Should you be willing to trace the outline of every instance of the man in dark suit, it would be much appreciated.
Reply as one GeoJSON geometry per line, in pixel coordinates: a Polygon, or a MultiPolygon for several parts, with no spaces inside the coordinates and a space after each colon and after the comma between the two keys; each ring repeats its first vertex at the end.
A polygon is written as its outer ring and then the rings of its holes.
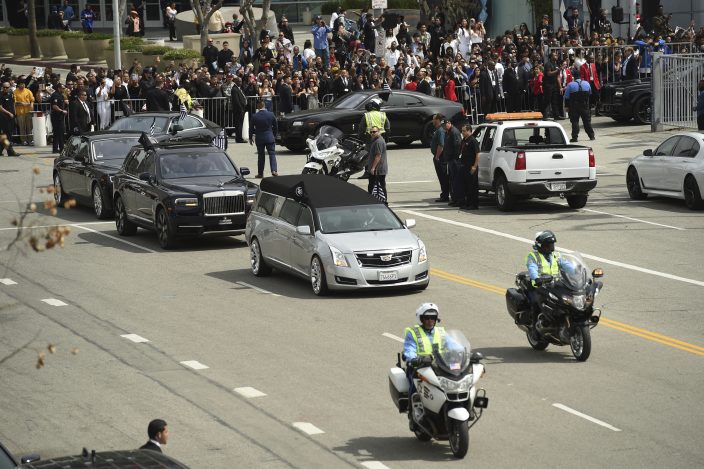
{"type": "Polygon", "coordinates": [[[255,178],[262,178],[265,164],[265,148],[269,155],[272,176],[278,176],[277,169],[277,164],[275,152],[275,137],[278,132],[277,121],[275,115],[271,112],[266,110],[264,101],[260,100],[257,105],[258,110],[251,119],[249,130],[249,136],[250,146],[256,142],[258,155],[258,172],[255,178]]]}
{"type": "Polygon", "coordinates": [[[519,81],[516,72],[516,63],[511,61],[509,65],[505,70],[502,79],[503,90],[507,93],[506,108],[506,112],[518,112],[521,108],[521,94],[522,92],[519,85],[519,81]]]}
{"type": "Polygon", "coordinates": [[[634,80],[638,78],[639,66],[639,62],[638,57],[635,56],[633,48],[629,46],[630,47],[626,47],[624,51],[626,56],[623,61],[622,66],[622,80],[634,80]]]}
{"type": "Polygon", "coordinates": [[[293,112],[293,99],[291,85],[291,79],[290,75],[287,75],[282,82],[280,87],[278,91],[279,99],[279,107],[278,111],[283,114],[288,114],[293,112]]]}
{"type": "Polygon", "coordinates": [[[348,74],[347,70],[343,69],[341,72],[339,77],[334,80],[333,87],[335,99],[339,98],[350,92],[352,84],[348,74]]]}
{"type": "Polygon", "coordinates": [[[148,426],[148,433],[149,441],[139,448],[141,450],[148,450],[162,452],[161,445],[166,445],[169,437],[169,432],[166,421],[160,419],[153,419],[148,426]]]}
{"type": "Polygon", "coordinates": [[[167,112],[170,110],[169,103],[169,97],[166,91],[162,89],[164,84],[162,79],[158,78],[155,82],[155,87],[149,89],[146,93],[146,101],[147,111],[152,112],[167,112]]]}
{"type": "Polygon", "coordinates": [[[242,127],[244,115],[247,109],[247,99],[242,89],[242,79],[238,76],[233,79],[234,84],[231,93],[231,100],[235,132],[236,143],[244,143],[245,141],[242,135],[242,127]]]}
{"type": "Polygon", "coordinates": [[[87,92],[83,90],[78,93],[78,99],[71,102],[69,110],[69,126],[74,135],[91,131],[91,124],[95,122],[93,115],[87,102],[87,92]]]}
{"type": "MultiPolygon", "coordinates": [[[[496,90],[495,85],[498,80],[493,64],[493,62],[489,61],[486,67],[482,67],[479,77],[479,82],[481,105],[481,113],[485,116],[496,111],[496,90]]],[[[459,139],[461,141],[461,135],[459,139]]]]}

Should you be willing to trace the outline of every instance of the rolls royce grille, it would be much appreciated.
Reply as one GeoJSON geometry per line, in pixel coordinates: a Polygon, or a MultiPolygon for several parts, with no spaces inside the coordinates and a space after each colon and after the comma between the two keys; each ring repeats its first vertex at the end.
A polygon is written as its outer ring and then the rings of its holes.
{"type": "Polygon", "coordinates": [[[218,216],[225,215],[240,214],[245,212],[245,200],[244,193],[239,191],[219,191],[211,193],[204,194],[203,198],[204,202],[204,213],[208,216],[218,216]]]}
{"type": "Polygon", "coordinates": [[[412,254],[412,250],[404,250],[406,251],[386,252],[374,252],[370,253],[362,252],[354,252],[358,262],[361,267],[376,268],[381,268],[392,267],[411,263],[412,254]]]}

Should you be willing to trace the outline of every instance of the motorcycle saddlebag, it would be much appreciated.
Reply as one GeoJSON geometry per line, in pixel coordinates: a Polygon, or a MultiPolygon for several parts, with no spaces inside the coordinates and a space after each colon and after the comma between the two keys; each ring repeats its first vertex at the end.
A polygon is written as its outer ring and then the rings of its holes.
{"type": "Polygon", "coordinates": [[[521,316],[525,313],[529,312],[530,308],[529,302],[525,295],[517,289],[513,288],[507,289],[505,294],[507,309],[511,317],[518,323],[520,323],[521,316]]]}
{"type": "Polygon", "coordinates": [[[389,378],[389,390],[393,401],[400,413],[407,412],[409,400],[408,399],[408,393],[409,387],[407,378],[404,370],[398,367],[394,367],[389,370],[388,376],[389,378]]]}

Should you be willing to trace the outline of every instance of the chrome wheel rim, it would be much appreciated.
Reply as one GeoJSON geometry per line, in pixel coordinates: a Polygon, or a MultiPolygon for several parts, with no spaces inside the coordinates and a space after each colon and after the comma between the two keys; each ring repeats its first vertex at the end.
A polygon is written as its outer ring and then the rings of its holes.
{"type": "Polygon", "coordinates": [[[316,294],[320,292],[321,286],[321,267],[318,259],[314,258],[311,264],[311,282],[313,290],[316,294]]]}
{"type": "Polygon", "coordinates": [[[570,345],[574,355],[577,356],[581,355],[583,348],[583,339],[581,330],[577,330],[570,338],[570,345]]]}
{"type": "Polygon", "coordinates": [[[58,177],[58,174],[54,176],[54,198],[57,205],[61,204],[62,200],[62,190],[59,175],[58,177]]]}
{"type": "Polygon", "coordinates": [[[254,274],[258,273],[260,265],[260,257],[258,243],[257,241],[253,241],[250,248],[250,257],[251,267],[254,274]]]}
{"type": "Polygon", "coordinates": [[[103,204],[101,192],[99,186],[96,184],[93,189],[93,202],[95,213],[98,217],[102,216],[103,212],[103,204]]]}
{"type": "Polygon", "coordinates": [[[159,214],[157,218],[157,228],[159,239],[162,245],[166,245],[168,241],[168,227],[166,217],[163,209],[159,214]]]}

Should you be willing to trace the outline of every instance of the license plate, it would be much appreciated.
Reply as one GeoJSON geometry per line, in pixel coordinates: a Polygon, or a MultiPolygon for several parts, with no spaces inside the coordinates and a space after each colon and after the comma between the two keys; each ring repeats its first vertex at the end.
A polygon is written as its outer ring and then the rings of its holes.
{"type": "Polygon", "coordinates": [[[224,218],[219,221],[219,225],[230,225],[233,223],[232,219],[228,218],[224,218]]]}
{"type": "Polygon", "coordinates": [[[381,281],[386,281],[397,280],[398,278],[398,272],[396,271],[380,271],[382,272],[378,272],[378,280],[381,281]]]}
{"type": "Polygon", "coordinates": [[[551,183],[551,190],[554,191],[562,191],[566,190],[566,183],[551,183]]]}

